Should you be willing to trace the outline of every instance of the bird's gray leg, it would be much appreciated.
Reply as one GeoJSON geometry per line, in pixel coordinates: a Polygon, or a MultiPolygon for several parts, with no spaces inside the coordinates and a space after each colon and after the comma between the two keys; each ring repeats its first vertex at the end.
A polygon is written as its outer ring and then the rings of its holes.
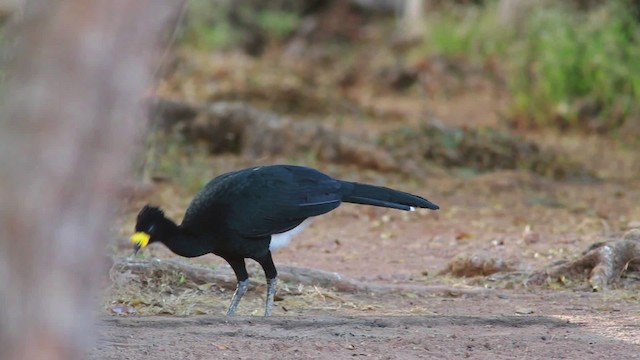
{"type": "Polygon", "coordinates": [[[233,295],[232,300],[227,312],[227,316],[235,315],[234,314],[241,299],[246,292],[248,287],[249,281],[249,277],[246,269],[245,262],[244,258],[225,258],[232,268],[236,276],[237,280],[237,286],[236,290],[233,295]]]}
{"type": "Polygon", "coordinates": [[[273,278],[271,279],[267,279],[267,291],[266,298],[265,313],[265,317],[271,316],[272,312],[273,304],[277,286],[277,278],[273,278]]]}
{"type": "Polygon", "coordinates": [[[271,316],[273,307],[274,297],[276,292],[277,280],[277,272],[270,251],[263,258],[256,259],[262,267],[264,271],[267,282],[267,289],[265,311],[265,316],[271,316]]]}
{"type": "Polygon", "coordinates": [[[236,290],[233,295],[232,300],[227,312],[227,316],[229,316],[234,315],[234,314],[241,299],[246,292],[247,289],[249,284],[249,279],[247,279],[242,281],[238,281],[236,290]]]}

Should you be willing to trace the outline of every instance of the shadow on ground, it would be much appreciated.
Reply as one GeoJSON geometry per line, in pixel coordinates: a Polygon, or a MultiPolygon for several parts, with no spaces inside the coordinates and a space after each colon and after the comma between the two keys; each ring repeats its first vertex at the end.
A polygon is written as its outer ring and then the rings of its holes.
{"type": "Polygon", "coordinates": [[[550,316],[368,316],[360,317],[325,315],[264,318],[260,317],[164,317],[160,316],[117,318],[101,318],[98,326],[101,339],[91,354],[90,359],[134,359],[151,358],[174,359],[245,359],[295,358],[318,359],[341,358],[361,356],[379,359],[446,358],[506,359],[521,358],[535,359],[618,358],[638,358],[640,347],[636,344],[597,333],[587,323],[550,316]]]}

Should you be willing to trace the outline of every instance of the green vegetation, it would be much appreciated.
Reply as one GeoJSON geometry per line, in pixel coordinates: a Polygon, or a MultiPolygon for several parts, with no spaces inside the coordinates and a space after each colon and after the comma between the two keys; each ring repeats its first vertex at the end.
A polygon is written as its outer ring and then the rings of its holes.
{"type": "Polygon", "coordinates": [[[257,14],[257,21],[260,28],[264,29],[267,33],[273,37],[280,39],[287,37],[297,28],[300,22],[300,17],[295,13],[277,10],[272,10],[266,9],[257,14]]]}
{"type": "Polygon", "coordinates": [[[201,49],[208,49],[213,50],[238,45],[249,38],[251,33],[259,36],[266,35],[269,39],[281,40],[292,34],[298,26],[301,18],[297,10],[278,3],[254,3],[215,2],[204,0],[188,0],[187,19],[183,33],[183,39],[186,43],[201,49]]]}
{"type": "MultiPolygon", "coordinates": [[[[506,87],[511,97],[508,117],[517,125],[579,129],[602,132],[637,130],[640,125],[628,126],[640,122],[640,22],[633,14],[629,0],[613,0],[586,10],[572,7],[570,2],[521,3],[530,8],[506,16],[499,8],[497,1],[487,0],[478,4],[450,5],[428,13],[425,45],[413,54],[424,57],[425,53],[473,63],[497,76],[506,87]]],[[[247,53],[259,54],[267,44],[281,42],[291,35],[300,24],[302,11],[300,3],[285,0],[273,2],[214,2],[203,0],[189,0],[189,7],[182,35],[183,42],[204,51],[230,47],[243,47],[247,53]]],[[[340,50],[341,60],[349,56],[349,50],[340,50]]]]}
{"type": "Polygon", "coordinates": [[[466,6],[435,14],[427,20],[427,45],[429,53],[447,56],[463,56],[480,64],[489,59],[498,59],[512,97],[511,117],[530,125],[550,125],[604,131],[613,129],[640,117],[640,23],[631,14],[626,1],[618,0],[588,11],[574,9],[565,4],[534,7],[508,25],[500,21],[495,3],[491,2],[484,6],[466,6]]]}
{"type": "Polygon", "coordinates": [[[184,42],[198,48],[211,49],[216,49],[231,46],[239,41],[238,34],[234,32],[228,18],[229,7],[220,3],[203,0],[190,0],[188,3],[185,25],[182,35],[184,42]]]}

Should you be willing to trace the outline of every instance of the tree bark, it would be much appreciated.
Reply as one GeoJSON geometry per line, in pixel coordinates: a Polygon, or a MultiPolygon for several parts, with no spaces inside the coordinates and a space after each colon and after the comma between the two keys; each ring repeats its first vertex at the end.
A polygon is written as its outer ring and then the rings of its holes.
{"type": "Polygon", "coordinates": [[[150,66],[159,35],[168,17],[181,3],[168,0],[36,0],[25,2],[21,19],[10,32],[11,52],[3,88],[3,102],[0,111],[0,285],[0,359],[82,359],[93,338],[92,326],[96,291],[100,272],[106,271],[100,260],[100,244],[106,244],[120,183],[127,179],[131,168],[132,147],[144,123],[138,102],[150,82],[150,66]]]}

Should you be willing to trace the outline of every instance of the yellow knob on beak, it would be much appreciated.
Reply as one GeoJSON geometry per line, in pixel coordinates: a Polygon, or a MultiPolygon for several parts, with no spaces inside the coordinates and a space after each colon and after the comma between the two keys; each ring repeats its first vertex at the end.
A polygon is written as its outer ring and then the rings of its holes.
{"type": "Polygon", "coordinates": [[[144,232],[136,232],[131,236],[130,241],[135,244],[134,245],[134,250],[136,254],[140,249],[141,249],[147,246],[149,242],[150,239],[150,235],[144,232]]]}

